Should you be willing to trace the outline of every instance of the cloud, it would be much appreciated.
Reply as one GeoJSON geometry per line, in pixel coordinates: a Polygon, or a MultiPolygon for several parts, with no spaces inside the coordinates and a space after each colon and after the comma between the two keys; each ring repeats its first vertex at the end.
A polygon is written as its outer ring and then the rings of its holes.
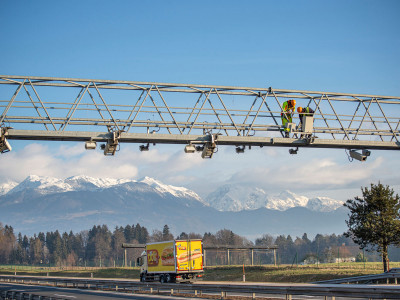
{"type": "Polygon", "coordinates": [[[71,157],[81,155],[86,151],[82,143],[77,143],[72,146],[63,144],[61,145],[56,153],[57,156],[66,157],[71,157]]]}
{"type": "Polygon", "coordinates": [[[64,146],[60,146],[56,151],[51,151],[46,145],[36,144],[29,144],[19,151],[14,151],[0,156],[0,181],[21,181],[31,174],[43,176],[50,176],[60,178],[64,178],[81,174],[97,177],[124,178],[132,178],[138,176],[138,171],[137,162],[140,158],[130,159],[135,154],[129,151],[119,158],[118,155],[112,157],[106,156],[100,151],[85,151],[81,152],[77,147],[82,145],[68,147],[64,146]]]}
{"type": "Polygon", "coordinates": [[[88,151],[84,150],[82,143],[78,143],[70,145],[61,145],[55,149],[51,149],[45,144],[34,143],[26,145],[22,150],[13,151],[0,156],[0,182],[15,181],[19,182],[25,179],[30,174],[60,178],[65,178],[76,175],[86,175],[94,177],[123,178],[135,178],[139,177],[150,176],[170,184],[177,183],[184,185],[193,180],[195,180],[195,176],[186,176],[185,171],[189,172],[194,168],[201,168],[203,161],[199,155],[195,155],[185,154],[182,149],[176,152],[176,148],[164,147],[160,149],[152,148],[149,151],[141,152],[134,146],[127,144],[121,145],[121,151],[117,152],[115,156],[104,156],[102,151],[98,149],[88,151]]]}
{"type": "Polygon", "coordinates": [[[169,158],[168,163],[169,167],[167,171],[170,173],[177,173],[194,168],[200,166],[204,163],[204,158],[203,160],[199,154],[200,153],[194,154],[190,154],[186,153],[182,150],[178,152],[176,152],[169,158]]]}
{"type": "Polygon", "coordinates": [[[0,156],[0,180],[5,181],[9,180],[16,181],[20,181],[30,174],[53,176],[59,175],[57,173],[58,166],[62,164],[62,160],[56,158],[49,152],[48,147],[37,143],[36,143],[26,145],[21,151],[14,151],[0,156]]]}
{"type": "Polygon", "coordinates": [[[126,161],[133,161],[143,163],[156,164],[165,162],[169,160],[170,154],[162,152],[158,149],[151,146],[150,147],[149,151],[140,152],[136,144],[134,145],[121,144],[121,150],[114,156],[126,161]]]}
{"type": "Polygon", "coordinates": [[[292,163],[286,163],[279,166],[248,168],[236,173],[228,180],[232,183],[251,184],[268,190],[273,189],[281,190],[285,189],[292,190],[300,190],[330,188],[343,188],[357,185],[370,179],[377,170],[382,167],[384,160],[381,156],[368,163],[339,163],[331,158],[317,159],[317,158],[305,161],[300,159],[292,163]]]}
{"type": "Polygon", "coordinates": [[[81,174],[94,177],[113,178],[127,178],[138,179],[145,176],[150,176],[165,183],[190,188],[200,195],[204,197],[223,184],[232,184],[245,185],[262,188],[269,193],[279,192],[286,189],[296,192],[307,192],[318,191],[319,195],[324,196],[324,191],[334,191],[358,188],[380,181],[384,184],[395,185],[400,182],[398,153],[394,151],[373,152],[366,162],[349,162],[343,152],[336,150],[304,149],[296,155],[289,155],[286,148],[263,147],[262,149],[255,147],[243,154],[237,154],[233,147],[219,147],[219,151],[210,159],[202,159],[200,153],[185,154],[182,147],[174,145],[151,146],[149,151],[140,152],[136,144],[121,144],[121,150],[114,156],[104,156],[102,150],[85,151],[82,143],[63,144],[57,147],[48,144],[32,143],[19,150],[0,155],[0,184],[10,181],[20,182],[31,174],[54,177],[62,179],[81,174]]]}

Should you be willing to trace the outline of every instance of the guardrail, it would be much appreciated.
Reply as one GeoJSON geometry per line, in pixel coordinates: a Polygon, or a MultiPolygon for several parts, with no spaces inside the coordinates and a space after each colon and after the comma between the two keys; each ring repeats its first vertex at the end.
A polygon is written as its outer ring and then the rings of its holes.
{"type": "Polygon", "coordinates": [[[312,283],[321,284],[328,284],[357,283],[355,284],[362,283],[371,283],[371,284],[375,283],[392,284],[390,283],[397,285],[400,280],[400,269],[396,268],[384,273],[378,274],[360,276],[329,280],[314,282],[312,283]]]}
{"type": "Polygon", "coordinates": [[[66,300],[65,298],[53,297],[55,296],[49,297],[47,296],[37,295],[33,293],[24,292],[20,291],[4,291],[0,292],[0,299],[11,300],[17,299],[20,300],[28,299],[29,300],[66,300]]]}
{"type": "Polygon", "coordinates": [[[159,293],[161,291],[166,291],[172,295],[175,295],[183,292],[190,293],[195,297],[199,297],[203,294],[211,293],[216,294],[220,294],[222,299],[226,298],[228,294],[248,294],[250,298],[260,297],[267,294],[281,295],[285,295],[286,299],[290,299],[294,296],[311,296],[340,297],[347,297],[377,299],[400,299],[400,286],[376,285],[360,285],[296,284],[251,284],[247,283],[223,284],[204,283],[188,284],[161,284],[157,282],[151,283],[142,283],[137,281],[127,280],[94,279],[82,278],[60,278],[50,277],[20,276],[0,275],[0,282],[45,285],[49,285],[57,287],[105,290],[120,292],[136,293],[141,292],[159,293]]]}

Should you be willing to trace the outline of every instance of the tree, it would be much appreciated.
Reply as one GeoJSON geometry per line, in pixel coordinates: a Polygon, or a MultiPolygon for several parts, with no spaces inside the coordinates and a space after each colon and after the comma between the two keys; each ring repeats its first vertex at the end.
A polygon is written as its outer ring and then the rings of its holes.
{"type": "Polygon", "coordinates": [[[168,225],[164,225],[163,229],[162,234],[163,241],[166,241],[173,240],[173,236],[170,232],[168,225]]]}
{"type": "Polygon", "coordinates": [[[152,232],[152,234],[150,238],[150,241],[153,242],[159,242],[164,241],[163,237],[163,233],[159,230],[155,229],[152,232]]]}
{"type": "Polygon", "coordinates": [[[42,242],[39,238],[35,237],[33,238],[31,238],[30,245],[30,253],[31,263],[38,265],[38,264],[43,263],[43,258],[44,260],[43,253],[43,246],[42,242]]]}
{"type": "Polygon", "coordinates": [[[271,235],[267,234],[263,234],[262,237],[256,239],[255,241],[255,245],[258,246],[273,246],[274,244],[274,237],[271,235]]]}
{"type": "Polygon", "coordinates": [[[388,187],[378,183],[378,185],[371,184],[370,190],[366,187],[362,189],[363,198],[357,197],[348,200],[344,204],[350,211],[349,218],[346,222],[349,229],[344,235],[352,238],[354,242],[360,245],[361,249],[365,249],[368,251],[376,250],[381,253],[384,271],[388,271],[389,264],[388,251],[388,246],[400,243],[400,199],[398,194],[394,195],[394,191],[388,187]]]}
{"type": "Polygon", "coordinates": [[[108,255],[111,253],[111,244],[112,234],[106,225],[101,225],[103,226],[97,225],[99,226],[93,226],[93,228],[89,231],[88,235],[87,254],[87,258],[90,260],[94,259],[99,263],[100,267],[104,265],[104,263],[107,258],[112,258],[108,255]]]}
{"type": "Polygon", "coordinates": [[[363,254],[364,253],[358,253],[355,259],[356,259],[356,262],[365,262],[369,261],[367,259],[363,254]]]}
{"type": "Polygon", "coordinates": [[[4,264],[8,264],[10,262],[11,256],[12,253],[16,245],[16,241],[15,236],[13,230],[14,229],[10,226],[5,225],[5,227],[4,228],[1,222],[0,223],[0,263],[4,264]]]}
{"type": "Polygon", "coordinates": [[[185,240],[189,239],[188,236],[188,234],[184,232],[181,233],[181,234],[177,236],[177,239],[180,240],[185,240]]]}
{"type": "Polygon", "coordinates": [[[126,225],[124,229],[124,236],[127,243],[131,243],[135,238],[134,229],[131,225],[126,225]]]}
{"type": "Polygon", "coordinates": [[[121,227],[116,227],[112,236],[112,248],[114,256],[114,260],[115,260],[118,262],[119,259],[124,257],[124,249],[122,248],[122,244],[126,242],[124,234],[124,229],[121,227]]]}

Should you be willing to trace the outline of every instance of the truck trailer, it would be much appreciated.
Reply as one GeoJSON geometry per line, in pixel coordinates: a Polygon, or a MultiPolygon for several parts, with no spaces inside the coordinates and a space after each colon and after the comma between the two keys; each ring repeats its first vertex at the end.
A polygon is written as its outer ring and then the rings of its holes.
{"type": "Polygon", "coordinates": [[[137,260],[138,265],[141,267],[140,272],[140,282],[151,281],[160,281],[161,283],[184,282],[192,282],[202,277],[203,273],[203,251],[202,240],[198,239],[194,239],[192,240],[177,240],[161,242],[150,243],[146,245],[145,249],[141,255],[137,260]]]}

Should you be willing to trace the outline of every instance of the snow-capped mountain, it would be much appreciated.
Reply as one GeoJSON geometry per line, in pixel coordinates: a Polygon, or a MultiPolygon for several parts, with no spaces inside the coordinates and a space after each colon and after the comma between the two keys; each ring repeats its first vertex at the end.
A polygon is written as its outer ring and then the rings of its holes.
{"type": "Polygon", "coordinates": [[[101,178],[95,178],[83,175],[79,175],[77,176],[70,177],[64,180],[64,181],[71,189],[72,190],[76,191],[81,190],[87,190],[91,191],[94,190],[107,188],[129,182],[134,180],[124,179],[101,178]]]}
{"type": "Polygon", "coordinates": [[[78,231],[90,228],[94,225],[107,224],[109,228],[139,223],[149,229],[159,229],[167,223],[175,234],[183,232],[194,232],[199,233],[216,231],[222,228],[228,228],[241,235],[256,236],[267,232],[274,235],[288,234],[301,236],[305,231],[310,235],[319,234],[344,232],[346,212],[344,207],[331,211],[332,205],[336,205],[335,200],[322,197],[311,199],[286,191],[279,195],[269,197],[263,189],[246,188],[228,185],[212,193],[208,199],[213,201],[205,203],[196,193],[183,187],[177,187],[165,184],[155,179],[146,177],[137,181],[130,179],[99,179],[86,176],[76,176],[64,179],[31,175],[13,188],[13,184],[3,185],[6,193],[0,196],[0,222],[14,227],[15,231],[30,234],[47,231],[78,231]],[[218,205],[219,210],[212,207],[218,205]],[[231,211],[220,211],[226,209],[231,211]]]}
{"type": "Polygon", "coordinates": [[[343,201],[333,199],[326,197],[316,197],[318,198],[313,198],[308,200],[306,207],[311,210],[313,211],[328,212],[336,209],[343,206],[343,201]]]}
{"type": "Polygon", "coordinates": [[[263,189],[237,185],[224,185],[213,192],[206,197],[206,202],[212,207],[220,211],[230,211],[235,212],[243,210],[255,210],[263,207],[269,209],[283,211],[296,207],[305,207],[312,211],[327,212],[333,211],[342,206],[344,202],[326,197],[319,197],[311,199],[305,196],[298,195],[289,191],[284,191],[277,195],[268,195],[263,189]]]}
{"type": "Polygon", "coordinates": [[[261,189],[253,188],[249,187],[233,185],[224,185],[219,188],[213,192],[209,194],[206,198],[206,202],[212,207],[220,211],[232,211],[253,210],[262,207],[266,206],[267,194],[261,189]]]}
{"type": "Polygon", "coordinates": [[[72,190],[72,188],[62,180],[53,177],[49,177],[33,175],[29,175],[26,179],[17,185],[6,194],[10,194],[25,190],[31,190],[33,189],[42,194],[64,192],[72,190]]]}
{"type": "Polygon", "coordinates": [[[154,188],[158,191],[162,193],[169,193],[177,197],[185,197],[189,196],[206,205],[208,205],[199,195],[192,191],[186,188],[182,187],[177,187],[170,185],[166,185],[159,181],[155,179],[154,179],[147,176],[138,181],[144,183],[154,188]]]}
{"type": "Polygon", "coordinates": [[[1,184],[0,185],[0,196],[7,194],[7,193],[18,185],[18,183],[14,182],[9,182],[1,184]]]}
{"type": "Polygon", "coordinates": [[[272,196],[268,197],[267,200],[265,207],[270,209],[281,210],[281,211],[286,210],[293,207],[304,207],[306,206],[308,202],[308,198],[304,196],[300,196],[296,194],[289,191],[284,191],[279,194],[280,195],[272,196]]]}
{"type": "Polygon", "coordinates": [[[52,177],[44,176],[31,175],[19,184],[16,183],[7,185],[3,184],[0,188],[4,186],[4,192],[0,195],[11,194],[26,190],[34,190],[35,192],[43,195],[48,194],[69,192],[76,191],[95,191],[115,187],[122,186],[126,183],[142,183],[150,186],[162,194],[169,193],[176,197],[184,197],[192,198],[206,205],[207,205],[196,193],[183,187],[177,187],[161,183],[161,182],[149,177],[145,177],[137,181],[132,179],[95,178],[83,175],[80,175],[67,178],[63,180],[52,177]]]}
{"type": "Polygon", "coordinates": [[[65,179],[43,176],[31,175],[19,184],[12,182],[0,185],[0,195],[12,194],[22,191],[32,190],[36,193],[43,195],[79,191],[96,191],[111,188],[111,187],[125,189],[138,189],[137,185],[132,186],[132,184],[143,184],[152,188],[160,194],[169,194],[178,198],[184,198],[199,202],[206,206],[210,206],[220,211],[227,211],[236,212],[246,210],[253,210],[261,208],[283,211],[296,207],[304,207],[310,210],[320,212],[330,212],[342,206],[344,202],[326,197],[318,197],[310,199],[308,197],[299,195],[289,191],[284,191],[277,195],[269,195],[263,189],[246,186],[234,185],[224,185],[208,195],[205,200],[193,191],[183,187],[178,187],[165,184],[153,178],[147,177],[137,180],[129,179],[95,178],[83,175],[74,176],[65,179]]]}

